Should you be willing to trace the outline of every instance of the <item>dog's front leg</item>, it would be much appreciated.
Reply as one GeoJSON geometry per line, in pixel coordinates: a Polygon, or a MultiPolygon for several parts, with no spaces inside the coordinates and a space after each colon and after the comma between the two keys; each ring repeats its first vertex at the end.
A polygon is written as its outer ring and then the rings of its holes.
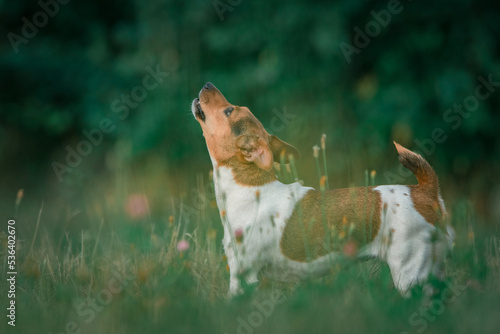
{"type": "Polygon", "coordinates": [[[257,273],[251,265],[250,263],[244,261],[244,259],[239,259],[235,253],[233,248],[230,244],[226,249],[226,255],[229,267],[230,277],[228,296],[230,298],[234,297],[243,293],[243,289],[241,285],[241,280],[244,278],[247,284],[253,284],[258,282],[258,277],[257,273]]]}
{"type": "Polygon", "coordinates": [[[231,298],[242,293],[241,283],[239,278],[240,266],[232,245],[227,245],[225,248],[225,253],[227,260],[228,265],[230,274],[230,279],[229,286],[228,297],[231,298]]]}

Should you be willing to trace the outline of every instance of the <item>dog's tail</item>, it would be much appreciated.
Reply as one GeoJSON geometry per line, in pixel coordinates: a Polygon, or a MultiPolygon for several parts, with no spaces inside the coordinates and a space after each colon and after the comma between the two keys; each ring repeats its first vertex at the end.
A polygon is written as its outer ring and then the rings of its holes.
{"type": "Polygon", "coordinates": [[[399,160],[402,165],[409,170],[416,176],[419,186],[426,191],[429,195],[433,196],[439,196],[439,183],[438,178],[432,167],[430,165],[422,156],[407,149],[399,144],[395,142],[394,143],[399,154],[399,160]]]}
{"type": "Polygon", "coordinates": [[[409,150],[395,142],[394,143],[399,154],[399,160],[402,165],[409,170],[416,176],[420,190],[424,193],[430,202],[425,206],[420,205],[420,209],[424,212],[418,211],[425,216],[425,219],[432,224],[437,223],[437,225],[447,236],[447,240],[449,249],[452,249],[455,233],[451,223],[443,201],[440,195],[439,184],[438,178],[432,167],[430,165],[422,156],[409,150]],[[435,212],[435,216],[431,214],[435,212]]]}

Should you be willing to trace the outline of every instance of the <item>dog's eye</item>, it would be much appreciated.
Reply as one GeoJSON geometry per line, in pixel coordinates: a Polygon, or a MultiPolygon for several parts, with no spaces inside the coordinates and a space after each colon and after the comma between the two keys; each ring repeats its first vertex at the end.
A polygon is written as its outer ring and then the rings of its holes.
{"type": "Polygon", "coordinates": [[[234,108],[233,107],[229,107],[225,109],[224,112],[226,115],[227,116],[229,117],[231,114],[234,108]]]}

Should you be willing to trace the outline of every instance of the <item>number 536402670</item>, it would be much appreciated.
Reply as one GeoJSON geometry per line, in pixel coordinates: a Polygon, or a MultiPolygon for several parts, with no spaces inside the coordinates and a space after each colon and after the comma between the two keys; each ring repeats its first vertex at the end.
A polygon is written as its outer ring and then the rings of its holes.
{"type": "Polygon", "coordinates": [[[16,242],[15,243],[16,239],[15,233],[16,235],[15,225],[15,221],[13,220],[9,220],[8,223],[8,235],[8,263],[9,267],[14,266],[15,266],[15,260],[16,248],[15,250],[16,242]]]}

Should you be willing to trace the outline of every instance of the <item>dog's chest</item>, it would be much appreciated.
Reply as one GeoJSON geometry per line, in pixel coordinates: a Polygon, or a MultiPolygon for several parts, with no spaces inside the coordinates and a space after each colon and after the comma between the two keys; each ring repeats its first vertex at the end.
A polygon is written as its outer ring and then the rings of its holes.
{"type": "Polygon", "coordinates": [[[226,248],[235,238],[237,234],[239,246],[245,248],[246,252],[260,252],[262,257],[267,249],[273,252],[278,250],[281,237],[286,223],[292,214],[296,204],[313,188],[304,187],[297,183],[287,185],[276,181],[260,186],[246,186],[237,184],[233,178],[232,171],[225,167],[219,167],[214,174],[214,179],[217,202],[220,211],[225,233],[223,242],[226,248]]]}

